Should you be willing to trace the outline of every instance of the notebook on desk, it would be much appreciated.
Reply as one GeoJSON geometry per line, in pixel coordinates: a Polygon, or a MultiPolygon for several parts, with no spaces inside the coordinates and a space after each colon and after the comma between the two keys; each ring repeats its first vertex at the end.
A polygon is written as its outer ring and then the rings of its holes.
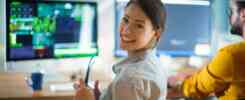
{"type": "MultiPolygon", "coordinates": [[[[49,89],[54,92],[70,91],[75,91],[74,83],[72,82],[68,82],[66,83],[57,83],[49,85],[49,89]]],[[[94,87],[94,82],[92,81],[88,83],[88,86],[93,89],[94,87]]]]}
{"type": "Polygon", "coordinates": [[[73,86],[74,86],[74,83],[72,82],[68,82],[70,83],[59,83],[51,84],[49,87],[50,90],[55,92],[60,91],[74,91],[75,90],[73,86]]]}

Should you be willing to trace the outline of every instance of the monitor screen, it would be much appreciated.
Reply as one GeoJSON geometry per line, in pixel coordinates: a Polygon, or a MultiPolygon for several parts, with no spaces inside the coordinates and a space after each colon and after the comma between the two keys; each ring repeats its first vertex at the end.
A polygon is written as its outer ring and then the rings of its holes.
{"type": "Polygon", "coordinates": [[[7,60],[20,60],[35,59],[54,58],[77,57],[85,57],[94,56],[98,55],[97,40],[97,6],[96,2],[68,1],[54,1],[28,0],[8,0],[7,3],[7,52],[7,60]]]}
{"type": "MultiPolygon", "coordinates": [[[[166,30],[162,33],[160,41],[157,48],[157,52],[159,55],[164,54],[166,54],[172,56],[190,56],[195,55],[194,48],[199,44],[209,44],[211,40],[211,9],[210,5],[206,5],[184,4],[173,4],[167,3],[165,5],[167,13],[166,30]]],[[[115,50],[115,55],[118,56],[124,56],[127,54],[121,49],[120,48],[120,42],[118,29],[121,18],[123,16],[124,8],[127,2],[123,1],[116,3],[116,24],[117,26],[115,38],[116,43],[115,50]]]]}

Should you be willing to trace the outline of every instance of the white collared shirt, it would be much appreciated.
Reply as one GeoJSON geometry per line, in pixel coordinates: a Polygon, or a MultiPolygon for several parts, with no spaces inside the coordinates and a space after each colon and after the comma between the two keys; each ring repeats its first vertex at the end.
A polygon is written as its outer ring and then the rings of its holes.
{"type": "Polygon", "coordinates": [[[164,100],[166,99],[167,89],[167,71],[166,67],[162,66],[162,65],[159,59],[156,55],[155,50],[148,50],[142,55],[125,59],[118,63],[113,66],[113,71],[115,72],[116,76],[105,92],[103,92],[100,98],[102,100],[164,100]]]}

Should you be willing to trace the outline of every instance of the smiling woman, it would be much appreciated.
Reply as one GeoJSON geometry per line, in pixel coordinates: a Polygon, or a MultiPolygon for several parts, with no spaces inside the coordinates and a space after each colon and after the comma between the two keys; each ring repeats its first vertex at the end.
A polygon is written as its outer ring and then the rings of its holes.
{"type": "MultiPolygon", "coordinates": [[[[158,40],[159,40],[161,32],[164,30],[165,19],[166,13],[165,15],[164,7],[158,7],[160,8],[156,10],[157,6],[150,6],[146,4],[151,4],[152,2],[147,1],[143,2],[139,2],[132,0],[126,6],[124,15],[121,22],[119,31],[120,33],[120,44],[121,48],[127,51],[128,51],[130,57],[131,50],[132,51],[136,51],[143,50],[155,47],[158,40]],[[154,13],[151,9],[155,9],[154,13]]],[[[158,4],[161,5],[161,3],[158,4]]]]}
{"type": "MultiPolygon", "coordinates": [[[[156,55],[155,49],[158,42],[160,38],[161,34],[164,30],[166,13],[164,7],[164,6],[160,0],[132,0],[127,3],[125,10],[125,13],[121,21],[119,30],[120,34],[120,47],[128,53],[128,57],[113,66],[113,70],[116,75],[112,83],[111,83],[106,91],[101,94],[100,98],[102,100],[165,100],[167,91],[167,76],[166,69],[162,66],[160,61],[156,55]]],[[[83,80],[80,88],[77,92],[77,100],[83,95],[90,95],[90,92],[83,83],[83,80]]]]}

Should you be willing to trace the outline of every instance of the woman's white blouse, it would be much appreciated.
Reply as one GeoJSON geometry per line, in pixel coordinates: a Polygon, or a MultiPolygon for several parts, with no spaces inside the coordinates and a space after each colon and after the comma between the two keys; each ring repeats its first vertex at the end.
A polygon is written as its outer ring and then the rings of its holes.
{"type": "Polygon", "coordinates": [[[118,63],[113,66],[113,71],[115,72],[116,76],[113,81],[106,90],[107,91],[104,91],[100,97],[101,100],[165,100],[167,92],[167,69],[163,66],[162,65],[159,59],[156,55],[155,50],[148,50],[142,55],[129,58],[127,58],[118,63]]]}

